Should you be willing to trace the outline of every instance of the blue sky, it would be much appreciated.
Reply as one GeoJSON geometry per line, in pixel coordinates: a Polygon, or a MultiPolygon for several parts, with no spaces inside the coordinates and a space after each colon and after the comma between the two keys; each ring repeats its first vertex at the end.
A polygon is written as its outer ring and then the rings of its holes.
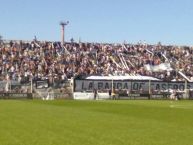
{"type": "Polygon", "coordinates": [[[0,0],[0,35],[2,35],[4,39],[31,40],[36,36],[39,40],[45,40],[60,41],[60,29],[59,22],[62,20],[66,20],[70,21],[69,25],[66,28],[66,40],[68,41],[73,37],[77,42],[80,37],[83,42],[106,42],[121,43],[125,40],[129,43],[136,43],[141,40],[151,44],[155,44],[160,41],[164,44],[189,45],[193,45],[193,0],[78,0],[11,0],[0,0]]]}

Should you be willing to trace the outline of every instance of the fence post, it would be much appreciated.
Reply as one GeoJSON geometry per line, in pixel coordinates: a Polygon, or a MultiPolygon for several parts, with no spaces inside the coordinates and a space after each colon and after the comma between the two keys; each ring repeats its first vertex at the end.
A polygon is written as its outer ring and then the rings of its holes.
{"type": "Polygon", "coordinates": [[[31,75],[31,95],[33,92],[33,80],[31,75]]]}
{"type": "Polygon", "coordinates": [[[71,83],[70,85],[72,86],[72,93],[74,93],[75,89],[75,85],[74,80],[75,82],[74,77],[72,77],[71,80],[70,84],[71,83]]]}
{"type": "Polygon", "coordinates": [[[10,84],[9,82],[10,92],[12,92],[12,87],[11,86],[12,82],[13,81],[9,80],[10,84]]]}
{"type": "Polygon", "coordinates": [[[185,94],[186,100],[188,98],[188,94],[187,87],[187,80],[185,80],[185,94]]]}

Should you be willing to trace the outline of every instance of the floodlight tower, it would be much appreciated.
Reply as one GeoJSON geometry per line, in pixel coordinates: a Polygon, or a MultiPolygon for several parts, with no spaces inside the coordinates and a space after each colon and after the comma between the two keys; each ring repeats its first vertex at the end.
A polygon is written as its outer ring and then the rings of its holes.
{"type": "Polygon", "coordinates": [[[65,26],[69,24],[69,21],[61,21],[60,24],[62,29],[61,30],[61,44],[64,45],[65,41],[65,26]]]}

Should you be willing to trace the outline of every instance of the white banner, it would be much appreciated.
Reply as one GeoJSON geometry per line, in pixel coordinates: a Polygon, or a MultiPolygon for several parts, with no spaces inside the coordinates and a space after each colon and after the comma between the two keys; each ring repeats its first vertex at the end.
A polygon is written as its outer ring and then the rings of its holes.
{"type": "MultiPolygon", "coordinates": [[[[185,82],[155,82],[151,81],[151,83],[148,81],[140,81],[122,80],[115,80],[117,81],[113,81],[113,88],[117,89],[118,90],[134,90],[139,91],[137,90],[149,91],[149,85],[151,88],[151,90],[167,90],[171,89],[180,90],[184,90],[185,88],[185,82]]],[[[103,91],[103,90],[107,90],[112,89],[112,81],[108,80],[75,80],[74,89],[75,92],[92,91],[95,89],[103,91]]],[[[187,83],[187,89],[193,89],[193,83],[187,83]]]]}
{"type": "Polygon", "coordinates": [[[158,65],[148,65],[150,64],[145,65],[145,69],[149,71],[156,72],[169,71],[173,70],[172,69],[170,65],[170,63],[162,63],[158,65]]]}
{"type": "MultiPolygon", "coordinates": [[[[73,97],[75,98],[73,99],[80,100],[93,100],[94,98],[94,93],[92,92],[74,92],[73,97]]],[[[110,97],[108,93],[97,93],[97,95],[96,99],[100,99],[98,100],[103,99],[110,99],[110,97]]]]}

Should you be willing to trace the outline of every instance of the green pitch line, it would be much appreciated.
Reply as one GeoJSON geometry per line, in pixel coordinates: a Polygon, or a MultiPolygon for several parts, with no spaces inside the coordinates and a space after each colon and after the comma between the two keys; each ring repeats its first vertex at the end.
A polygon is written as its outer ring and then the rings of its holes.
{"type": "Polygon", "coordinates": [[[193,145],[193,101],[153,101],[145,100],[111,101],[113,100],[105,101],[66,101],[62,100],[58,101],[24,100],[22,101],[14,100],[0,100],[0,145],[193,145]]]}

